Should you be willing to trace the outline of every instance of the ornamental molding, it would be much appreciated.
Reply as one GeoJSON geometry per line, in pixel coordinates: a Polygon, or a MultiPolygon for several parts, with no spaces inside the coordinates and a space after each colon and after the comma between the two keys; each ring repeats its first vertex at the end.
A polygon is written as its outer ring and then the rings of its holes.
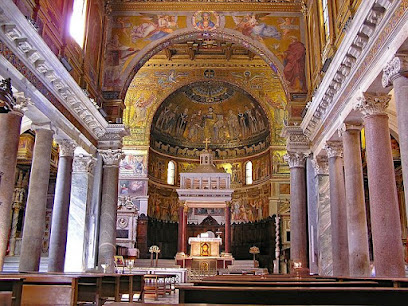
{"type": "Polygon", "coordinates": [[[294,125],[292,126],[285,126],[282,130],[281,137],[287,138],[286,139],[286,148],[288,151],[297,152],[309,153],[310,151],[310,141],[308,137],[303,133],[303,131],[300,126],[294,125]]]}
{"type": "Polygon", "coordinates": [[[408,55],[397,55],[389,62],[387,64],[383,70],[382,81],[382,85],[384,88],[393,85],[394,80],[400,77],[404,77],[407,75],[408,71],[408,55]]]}
{"type": "Polygon", "coordinates": [[[286,152],[288,153],[284,155],[284,159],[288,164],[290,169],[295,168],[305,168],[305,163],[306,159],[309,155],[309,154],[301,152],[286,152]]]}
{"type": "Polygon", "coordinates": [[[391,99],[391,95],[385,94],[378,94],[364,92],[362,96],[357,99],[358,101],[354,109],[361,111],[364,117],[376,115],[386,115],[386,110],[388,106],[391,99]]]}
{"type": "Polygon", "coordinates": [[[29,22],[12,1],[2,1],[0,5],[0,23],[1,27],[0,34],[1,39],[39,79],[76,119],[86,128],[89,133],[97,139],[106,133],[105,129],[107,122],[97,109],[95,104],[89,99],[62,64],[50,49],[36,30],[29,22]]]}
{"type": "Polygon", "coordinates": [[[58,143],[59,147],[59,156],[62,157],[72,157],[74,156],[74,152],[77,146],[75,142],[69,139],[57,139],[56,142],[58,143]]]}
{"type": "Polygon", "coordinates": [[[343,143],[340,141],[327,141],[325,147],[325,149],[327,153],[328,158],[332,158],[333,157],[337,158],[338,157],[342,158],[343,156],[343,143]]]}
{"type": "Polygon", "coordinates": [[[103,158],[104,166],[110,166],[117,167],[119,166],[119,162],[125,157],[125,153],[120,149],[113,150],[111,149],[103,150],[99,149],[98,151],[102,157],[103,158]]]}
{"type": "Polygon", "coordinates": [[[383,18],[390,9],[392,4],[391,0],[368,0],[362,2],[353,20],[350,20],[349,30],[343,40],[342,47],[336,53],[331,65],[308,107],[308,110],[302,123],[302,127],[305,134],[312,140],[316,137],[325,119],[333,108],[340,96],[339,94],[344,88],[348,82],[351,73],[357,70],[361,60],[367,51],[369,44],[378,34],[383,22],[383,18]]]}
{"type": "Polygon", "coordinates": [[[98,147],[101,149],[117,148],[121,148],[122,146],[122,140],[124,136],[126,136],[130,135],[128,128],[126,128],[124,124],[109,124],[106,128],[106,132],[103,136],[102,135],[98,141],[98,147]]]}
{"type": "Polygon", "coordinates": [[[96,159],[89,155],[80,154],[75,156],[74,155],[73,166],[73,172],[76,173],[88,173],[92,174],[94,170],[96,159]]]}
{"type": "Polygon", "coordinates": [[[311,160],[312,164],[313,167],[316,175],[327,175],[329,174],[328,157],[319,155],[311,160]]]}

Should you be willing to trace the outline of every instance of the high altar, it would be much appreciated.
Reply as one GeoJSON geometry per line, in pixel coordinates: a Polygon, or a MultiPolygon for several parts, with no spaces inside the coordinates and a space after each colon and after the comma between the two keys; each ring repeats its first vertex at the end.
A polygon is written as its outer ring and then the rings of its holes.
{"type": "Polygon", "coordinates": [[[233,190],[230,187],[230,175],[222,170],[216,168],[213,163],[213,155],[206,147],[206,151],[200,155],[200,164],[193,172],[183,173],[180,174],[180,187],[177,191],[181,203],[183,203],[179,208],[179,223],[178,252],[176,256],[176,263],[182,267],[195,268],[203,270],[226,268],[228,265],[232,264],[233,258],[230,252],[231,238],[231,213],[229,204],[233,190]],[[225,208],[225,238],[217,237],[211,232],[202,233],[197,237],[189,237],[188,242],[190,246],[190,254],[187,254],[187,212],[188,208],[225,208]],[[224,252],[220,253],[220,247],[224,241],[224,252]]]}

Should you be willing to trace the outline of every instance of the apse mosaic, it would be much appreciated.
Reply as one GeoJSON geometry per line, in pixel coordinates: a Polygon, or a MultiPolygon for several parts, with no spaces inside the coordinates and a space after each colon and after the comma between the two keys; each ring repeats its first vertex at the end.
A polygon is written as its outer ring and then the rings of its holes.
{"type": "Polygon", "coordinates": [[[269,133],[268,120],[263,110],[255,100],[236,87],[226,83],[218,82],[201,82],[186,86],[175,92],[160,106],[153,119],[152,134],[153,146],[163,150],[168,143],[185,147],[204,148],[203,141],[209,138],[211,145],[235,147],[243,143],[254,143],[258,140],[264,140],[269,133]],[[162,139],[161,145],[157,140],[162,139]]]}
{"type": "MultiPolygon", "coordinates": [[[[272,52],[279,63],[271,63],[271,67],[276,74],[278,66],[283,67],[283,76],[290,92],[307,92],[306,80],[304,34],[301,29],[302,17],[299,13],[290,13],[228,12],[171,12],[167,12],[129,12],[125,15],[122,13],[118,13],[110,19],[110,23],[108,27],[108,37],[105,47],[104,73],[103,80],[103,89],[121,91],[128,74],[135,64],[131,61],[139,52],[150,44],[165,38],[175,37],[187,29],[206,32],[227,30],[241,36],[255,45],[260,44],[272,52]]],[[[164,86],[174,75],[168,79],[164,79],[164,86]]]]}

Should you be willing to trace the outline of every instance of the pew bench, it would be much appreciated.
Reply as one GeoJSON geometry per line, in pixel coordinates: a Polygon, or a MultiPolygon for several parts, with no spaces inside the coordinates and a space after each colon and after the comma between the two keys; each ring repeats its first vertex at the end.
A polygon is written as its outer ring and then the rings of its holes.
{"type": "Polygon", "coordinates": [[[23,283],[24,278],[20,277],[2,277],[0,274],[0,293],[7,292],[7,294],[2,294],[2,298],[5,302],[8,298],[7,297],[11,292],[11,300],[10,304],[13,306],[18,306],[21,304],[21,300],[23,283]]]}
{"type": "Polygon", "coordinates": [[[222,304],[265,304],[288,305],[375,305],[383,304],[390,305],[401,305],[405,304],[408,298],[408,288],[372,287],[294,287],[254,287],[232,286],[191,286],[179,285],[179,303],[199,303],[222,304]]]}

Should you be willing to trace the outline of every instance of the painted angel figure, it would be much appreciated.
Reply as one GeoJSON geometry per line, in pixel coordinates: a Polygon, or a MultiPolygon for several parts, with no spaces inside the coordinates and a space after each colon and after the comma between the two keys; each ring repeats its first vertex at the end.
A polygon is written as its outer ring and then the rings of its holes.
{"type": "Polygon", "coordinates": [[[242,17],[236,16],[232,16],[233,19],[236,25],[235,29],[239,31],[246,36],[250,36],[259,40],[261,40],[264,38],[270,38],[281,39],[281,34],[275,27],[259,21],[263,19],[270,14],[268,13],[257,14],[253,13],[249,13],[242,17]]]}
{"type": "Polygon", "coordinates": [[[291,30],[299,30],[299,26],[294,24],[295,20],[295,18],[292,18],[287,17],[283,18],[280,18],[278,19],[279,23],[279,27],[282,31],[282,36],[285,37],[288,35],[291,30]]]}
{"type": "Polygon", "coordinates": [[[162,38],[173,32],[177,27],[177,16],[164,15],[148,14],[142,14],[142,20],[147,21],[139,25],[134,26],[131,32],[132,43],[141,38],[146,38],[152,41],[162,38]]]}

